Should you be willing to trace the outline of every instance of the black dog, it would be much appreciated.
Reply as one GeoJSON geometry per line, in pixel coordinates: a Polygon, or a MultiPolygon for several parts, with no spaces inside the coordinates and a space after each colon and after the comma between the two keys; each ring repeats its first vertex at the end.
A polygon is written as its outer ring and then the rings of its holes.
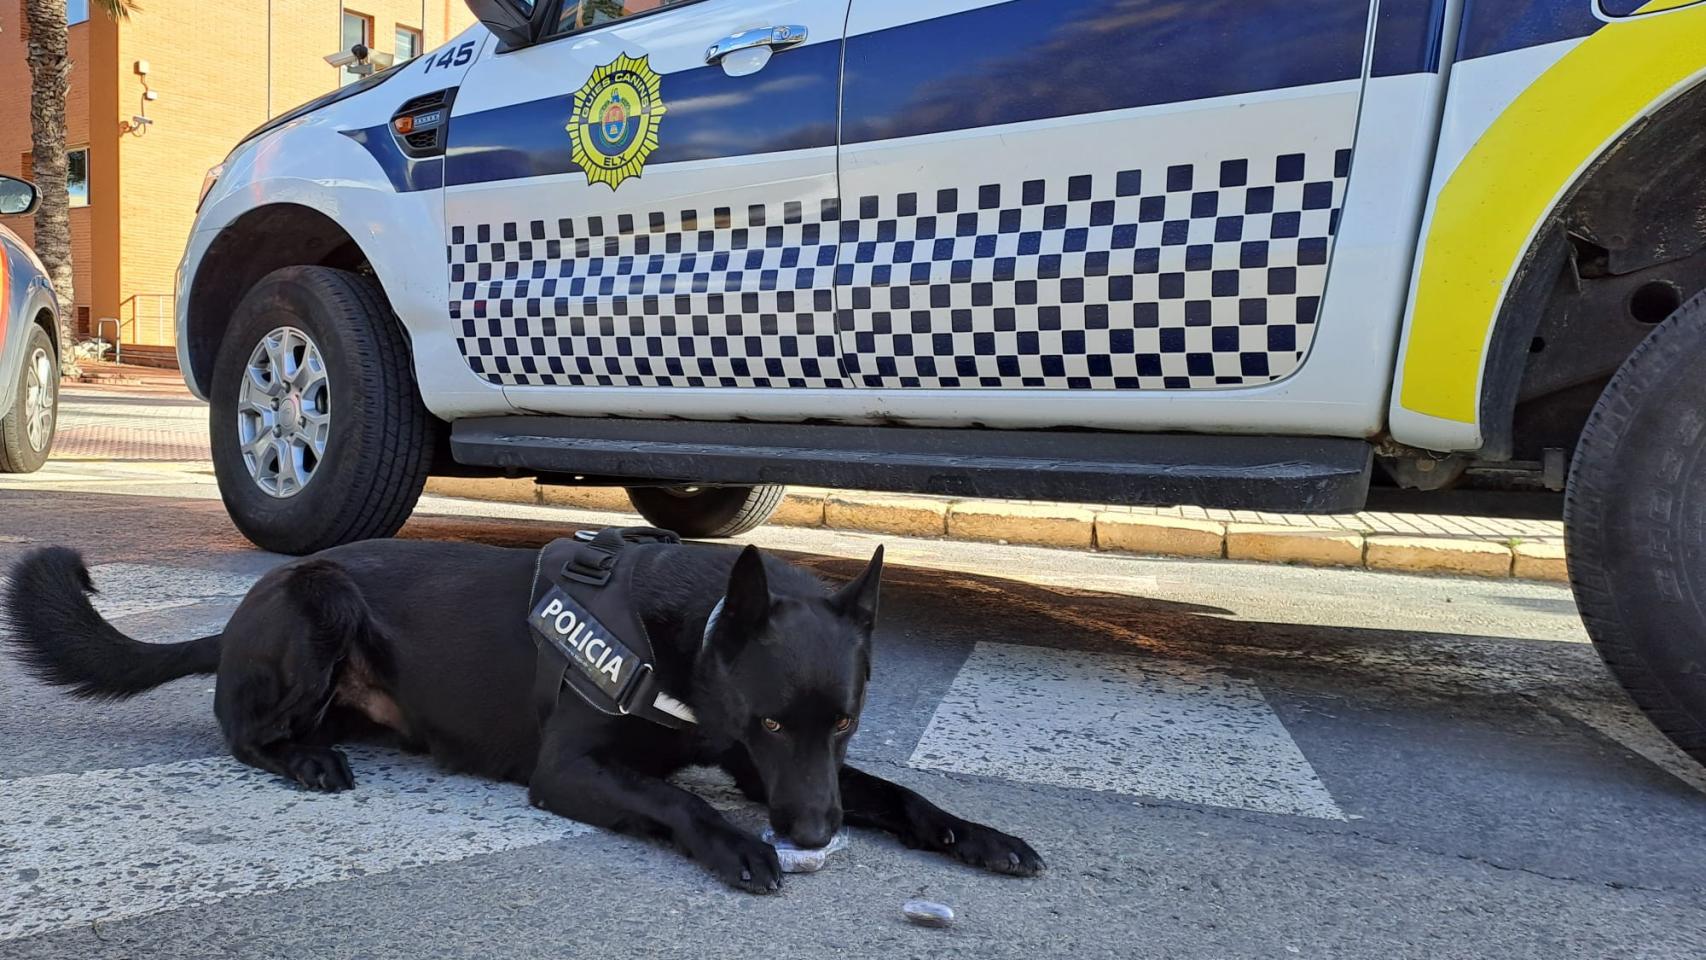
{"type": "Polygon", "coordinates": [[[331,745],[378,727],[451,770],[525,783],[535,805],[599,827],[668,840],[728,883],[755,893],[778,890],[782,875],[774,848],[730,823],[703,799],[663,779],[686,765],[720,765],[749,797],[767,805],[774,828],[802,847],[822,846],[846,822],[893,832],[905,843],[1001,873],[1033,876],[1044,864],[1024,840],[951,816],[914,792],[843,763],[864,703],[881,566],[880,548],[863,574],[832,595],[809,573],[758,552],[677,544],[634,557],[634,603],[653,645],[660,686],[693,708],[698,725],[685,730],[600,713],[566,690],[543,723],[532,698],[537,652],[526,617],[537,551],[395,540],[351,544],[282,565],[255,583],[221,634],[174,644],[145,644],[126,637],[99,616],[85,595],[95,589],[78,553],[65,548],[37,549],[16,564],[3,608],[16,654],[36,675],[84,697],[120,699],[191,674],[217,673],[216,715],[235,758],[317,790],[346,790],[355,783],[345,755],[331,745]]]}

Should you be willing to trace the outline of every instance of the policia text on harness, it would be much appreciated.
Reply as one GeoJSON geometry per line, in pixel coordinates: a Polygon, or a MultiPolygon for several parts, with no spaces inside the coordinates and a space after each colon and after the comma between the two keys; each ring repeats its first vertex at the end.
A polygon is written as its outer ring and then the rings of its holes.
{"type": "Polygon", "coordinates": [[[539,649],[534,690],[541,722],[552,713],[565,686],[598,711],[610,715],[631,715],[679,730],[695,724],[693,710],[659,688],[653,646],[633,603],[632,581],[638,553],[681,543],[676,533],[653,528],[607,528],[596,533],[583,531],[574,537],[555,540],[540,550],[530,596],[531,612],[529,619],[539,649]]]}

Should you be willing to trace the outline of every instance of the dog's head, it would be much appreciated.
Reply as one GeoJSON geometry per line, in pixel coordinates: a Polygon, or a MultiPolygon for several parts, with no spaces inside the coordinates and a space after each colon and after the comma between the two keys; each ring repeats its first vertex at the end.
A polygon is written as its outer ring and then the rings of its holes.
{"type": "Polygon", "coordinates": [[[869,672],[871,637],[877,609],[883,550],[879,547],[863,573],[835,593],[827,593],[815,579],[748,546],[735,563],[721,611],[709,633],[697,691],[701,721],[745,746],[763,783],[772,824],[778,832],[804,848],[825,845],[843,823],[838,773],[862,711],[869,672]]]}

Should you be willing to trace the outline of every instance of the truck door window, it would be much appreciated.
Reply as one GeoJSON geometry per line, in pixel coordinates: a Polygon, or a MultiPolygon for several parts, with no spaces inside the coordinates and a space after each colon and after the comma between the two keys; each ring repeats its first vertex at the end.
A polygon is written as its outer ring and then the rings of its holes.
{"type": "Polygon", "coordinates": [[[694,0],[578,0],[569,0],[562,8],[554,34],[560,35],[590,28],[614,21],[648,13],[689,2],[694,0]]]}

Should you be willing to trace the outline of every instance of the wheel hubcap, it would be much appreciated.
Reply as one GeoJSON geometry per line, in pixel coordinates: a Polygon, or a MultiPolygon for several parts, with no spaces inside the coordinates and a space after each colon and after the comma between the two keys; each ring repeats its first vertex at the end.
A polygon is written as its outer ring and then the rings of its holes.
{"type": "Polygon", "coordinates": [[[287,326],[276,328],[259,341],[247,363],[238,401],[237,430],[246,468],[257,485],[270,496],[283,499],[296,495],[311,481],[323,461],[331,429],[330,388],[323,358],[315,342],[303,330],[287,326]]]}
{"type": "Polygon", "coordinates": [[[24,403],[24,415],[26,439],[33,450],[39,452],[45,449],[52,437],[55,408],[54,398],[57,384],[52,356],[45,349],[36,348],[28,359],[24,403]]]}

